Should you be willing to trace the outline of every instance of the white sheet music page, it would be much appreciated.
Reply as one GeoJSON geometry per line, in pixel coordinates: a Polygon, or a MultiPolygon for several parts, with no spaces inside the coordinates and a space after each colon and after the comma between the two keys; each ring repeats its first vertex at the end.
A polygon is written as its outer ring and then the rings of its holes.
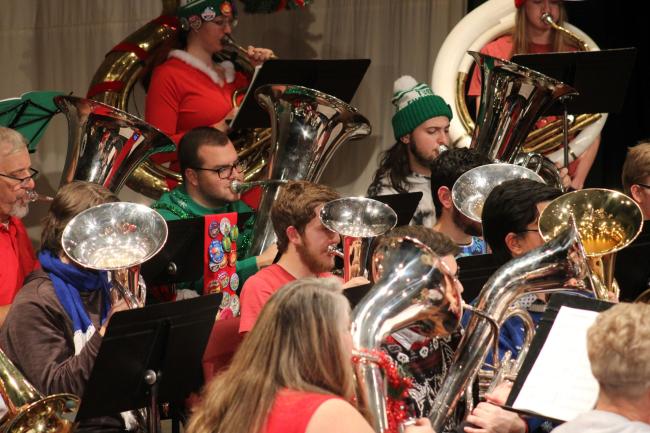
{"type": "Polygon", "coordinates": [[[515,409],[529,410],[555,419],[568,421],[593,408],[597,399],[599,387],[591,372],[587,351],[587,330],[595,320],[598,312],[561,306],[547,338],[513,405],[515,409]]]}

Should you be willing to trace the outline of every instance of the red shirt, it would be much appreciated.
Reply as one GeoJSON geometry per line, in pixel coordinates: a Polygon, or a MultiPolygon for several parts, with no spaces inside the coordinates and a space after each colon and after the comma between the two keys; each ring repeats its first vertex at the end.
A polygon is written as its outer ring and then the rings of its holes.
{"type": "MultiPolygon", "coordinates": [[[[259,271],[255,274],[247,279],[243,286],[240,298],[241,306],[241,314],[239,330],[240,333],[249,332],[252,328],[263,307],[270,297],[274,293],[283,286],[295,280],[293,276],[278,264],[273,264],[259,271]]],[[[318,277],[332,277],[332,273],[323,273],[318,277]]]]}
{"type": "MultiPolygon", "coordinates": [[[[235,90],[247,86],[247,79],[242,73],[236,73],[234,81],[221,86],[204,72],[178,58],[169,58],[166,62],[155,68],[147,94],[146,103],[145,120],[169,136],[177,145],[185,133],[194,128],[204,126],[210,126],[222,120],[233,108],[232,95],[235,90]]],[[[157,155],[152,158],[158,162],[176,161],[176,156],[167,154],[164,158],[157,155]]]]}
{"type": "Polygon", "coordinates": [[[25,277],[39,266],[34,253],[31,242],[24,226],[20,219],[11,216],[8,227],[0,223],[0,306],[8,305],[12,303],[17,292],[23,285],[25,277]]]}
{"type": "Polygon", "coordinates": [[[331,395],[283,389],[277,395],[270,411],[265,425],[260,433],[304,433],[311,418],[320,405],[326,401],[338,397],[331,395]]]}

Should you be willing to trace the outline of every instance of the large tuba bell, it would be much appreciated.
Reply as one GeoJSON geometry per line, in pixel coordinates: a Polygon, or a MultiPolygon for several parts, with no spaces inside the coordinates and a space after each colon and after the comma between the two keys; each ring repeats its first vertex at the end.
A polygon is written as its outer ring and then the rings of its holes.
{"type": "Polygon", "coordinates": [[[457,179],[452,188],[452,200],[456,208],[464,215],[477,223],[481,223],[481,218],[483,206],[487,197],[494,188],[504,182],[516,179],[529,179],[544,183],[544,181],[538,174],[531,170],[521,166],[506,164],[494,163],[477,167],[466,172],[457,179]]]}
{"type": "MultiPolygon", "coordinates": [[[[271,119],[272,137],[271,157],[268,168],[267,179],[282,180],[304,180],[317,182],[330,159],[341,144],[348,140],[361,138],[370,134],[370,124],[354,107],[334,97],[312,89],[293,85],[265,85],[256,90],[257,101],[268,113],[271,119]]],[[[265,190],[262,196],[253,232],[250,254],[258,255],[276,240],[269,216],[270,209],[279,191],[279,185],[271,184],[265,190]]]]}
{"type": "Polygon", "coordinates": [[[519,163],[530,167],[532,162],[537,162],[533,166],[547,182],[562,189],[562,181],[554,164],[541,156],[525,158],[521,163],[517,160],[526,137],[539,117],[547,111],[557,99],[577,95],[575,89],[559,81],[514,63],[476,52],[470,52],[482,73],[482,89],[479,110],[470,147],[488,156],[491,160],[509,163],[519,163]]]}
{"type": "MultiPolygon", "coordinates": [[[[450,103],[454,115],[450,125],[450,138],[456,147],[466,147],[470,144],[474,123],[468,111],[465,95],[465,87],[473,61],[466,51],[480,51],[482,47],[496,38],[512,31],[514,27],[515,8],[513,0],[488,0],[463,17],[449,34],[438,52],[432,74],[432,90],[450,103]]],[[[571,157],[579,157],[599,135],[607,119],[607,114],[576,116],[569,133],[579,132],[569,143],[571,157]]],[[[547,133],[558,135],[552,131],[554,125],[549,125],[549,129],[544,132],[533,131],[524,147],[526,152],[542,152],[540,146],[549,138],[547,133]]],[[[599,50],[598,45],[585,33],[569,23],[564,22],[564,28],[588,45],[590,50],[599,50]]],[[[546,154],[553,163],[563,163],[563,151],[561,149],[546,154]]]]}
{"type": "Polygon", "coordinates": [[[604,189],[586,189],[566,194],[552,201],[539,216],[539,231],[545,241],[566,229],[571,214],[575,218],[582,243],[589,259],[595,293],[598,298],[604,300],[618,300],[619,290],[614,278],[615,253],[630,244],[641,232],[643,221],[642,212],[638,204],[631,198],[621,192],[604,189]]]}
{"type": "Polygon", "coordinates": [[[564,287],[583,290],[591,290],[590,272],[585,253],[575,226],[571,224],[568,229],[546,244],[522,256],[507,263],[496,271],[481,290],[475,308],[481,314],[473,315],[468,325],[464,336],[455,354],[454,361],[433,403],[430,417],[434,431],[440,431],[446,420],[451,415],[467,386],[476,376],[482,365],[495,336],[491,328],[494,323],[502,323],[508,314],[510,306],[516,299],[525,294],[547,292],[560,290],[564,287]],[[480,316],[490,317],[489,321],[483,320],[480,316]]]}
{"type": "Polygon", "coordinates": [[[331,201],[325,204],[321,210],[319,216],[321,221],[324,226],[340,235],[342,239],[343,252],[334,251],[343,259],[343,275],[344,281],[348,281],[354,277],[367,277],[366,265],[372,240],[376,237],[385,233],[397,225],[397,216],[391,207],[374,199],[358,197],[349,197],[331,201]]]}
{"type": "Polygon", "coordinates": [[[76,180],[81,180],[97,183],[116,193],[121,189],[128,177],[142,161],[154,153],[176,149],[173,142],[163,133],[134,116],[105,104],[91,100],[70,96],[56,96],[55,102],[65,115],[68,121],[69,134],[68,149],[61,180],[61,185],[76,180]]]}
{"type": "Polygon", "coordinates": [[[369,419],[376,432],[384,432],[388,427],[386,412],[386,388],[380,367],[370,358],[363,355],[379,348],[382,342],[391,333],[407,327],[417,322],[423,325],[423,329],[427,329],[429,337],[449,335],[459,325],[462,314],[462,301],[454,278],[440,259],[427,247],[419,241],[406,237],[389,237],[379,240],[372,257],[372,273],[375,285],[356,307],[352,313],[352,333],[353,345],[362,361],[356,364],[356,377],[358,384],[358,398],[359,406],[369,419]]]}
{"type": "Polygon", "coordinates": [[[146,299],[146,292],[143,284],[140,284],[140,265],[155,255],[163,246],[167,238],[167,225],[163,218],[154,210],[144,205],[124,202],[102,204],[86,210],[77,215],[66,225],[62,237],[62,245],[65,252],[74,262],[86,268],[111,271],[111,280],[113,287],[111,297],[113,302],[122,297],[130,308],[143,307],[146,299]]]}
{"type": "Polygon", "coordinates": [[[28,382],[16,367],[0,349],[0,394],[7,407],[7,411],[0,421],[0,432],[5,433],[28,432],[57,433],[65,433],[72,432],[74,425],[73,420],[81,399],[71,394],[57,394],[45,397],[28,382]]]}

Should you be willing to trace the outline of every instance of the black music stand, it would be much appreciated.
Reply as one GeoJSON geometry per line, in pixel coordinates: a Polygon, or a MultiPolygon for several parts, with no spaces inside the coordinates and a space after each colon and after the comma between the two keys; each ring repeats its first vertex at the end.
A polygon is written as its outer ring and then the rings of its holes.
{"type": "MultiPolygon", "coordinates": [[[[204,217],[185,220],[167,221],[168,231],[168,238],[163,248],[153,257],[141,265],[141,273],[146,283],[152,286],[163,284],[197,281],[203,277],[203,258],[206,253],[203,245],[204,233],[204,217]]],[[[247,212],[238,214],[237,225],[241,231],[248,219],[254,214],[247,212]]]]}
{"type": "MultiPolygon", "coordinates": [[[[568,128],[567,123],[567,114],[604,113],[616,113],[621,111],[636,58],[636,47],[595,51],[550,53],[517,55],[512,58],[513,62],[529,68],[568,84],[578,91],[579,95],[558,101],[544,114],[564,116],[565,132],[568,128]]],[[[568,141],[565,133],[565,166],[568,165],[568,141]]]]}
{"type": "MultiPolygon", "coordinates": [[[[560,423],[564,421],[546,415],[526,410],[517,409],[512,407],[516,400],[545,344],[555,320],[561,307],[565,306],[576,309],[593,311],[598,312],[603,311],[611,307],[616,304],[587,297],[557,293],[551,296],[546,310],[539,323],[528,352],[511,390],[508,397],[506,404],[503,408],[527,415],[546,418],[555,422],[560,423]]],[[[565,354],[557,354],[561,358],[565,354]]]]}
{"type": "Polygon", "coordinates": [[[370,63],[370,59],[318,60],[291,60],[273,59],[265,62],[256,72],[238,112],[230,127],[234,130],[245,128],[262,128],[270,126],[270,121],[267,113],[260,107],[255,98],[255,90],[261,86],[268,84],[277,84],[296,85],[310,88],[336,97],[347,103],[351,101],[370,63]]]}
{"type": "Polygon", "coordinates": [[[481,290],[487,281],[497,270],[500,266],[497,262],[492,254],[477,255],[460,257],[457,260],[459,271],[459,279],[464,289],[463,298],[472,301],[477,298],[481,290]]]}
{"type": "Polygon", "coordinates": [[[214,323],[218,307],[221,301],[221,294],[212,294],[188,300],[166,303],[115,313],[111,319],[98,354],[77,415],[77,421],[146,407],[150,410],[148,423],[150,433],[160,433],[159,402],[182,402],[190,393],[199,389],[203,382],[202,359],[206,344],[214,323]]]}
{"type": "Polygon", "coordinates": [[[391,207],[397,213],[397,222],[396,226],[408,225],[412,219],[423,196],[423,192],[408,192],[410,193],[393,194],[374,196],[370,196],[369,198],[379,201],[391,207]]]}

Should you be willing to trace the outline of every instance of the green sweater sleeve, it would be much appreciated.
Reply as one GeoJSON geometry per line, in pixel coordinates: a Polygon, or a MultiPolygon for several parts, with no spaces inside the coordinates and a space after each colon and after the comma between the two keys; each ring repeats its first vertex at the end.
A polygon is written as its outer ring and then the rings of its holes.
{"type": "Polygon", "coordinates": [[[238,274],[240,281],[239,287],[241,288],[247,279],[258,271],[255,255],[242,260],[238,260],[236,264],[236,270],[238,274]]]}

